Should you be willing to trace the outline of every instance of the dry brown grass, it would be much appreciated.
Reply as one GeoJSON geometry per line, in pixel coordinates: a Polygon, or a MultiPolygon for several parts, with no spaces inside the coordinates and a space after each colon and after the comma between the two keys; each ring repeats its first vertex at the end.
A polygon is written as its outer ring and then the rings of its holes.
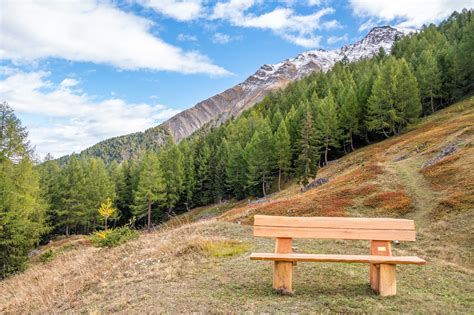
{"type": "Polygon", "coordinates": [[[208,256],[230,255],[248,248],[237,241],[228,240],[224,237],[207,236],[207,229],[212,225],[213,221],[184,225],[174,229],[166,229],[162,231],[148,234],[144,232],[139,240],[133,241],[118,247],[98,249],[93,247],[81,247],[65,253],[47,264],[36,264],[23,273],[10,277],[0,283],[0,313],[48,313],[52,310],[68,310],[82,303],[85,297],[80,295],[86,290],[94,289],[100,292],[101,288],[114,281],[120,281],[121,285],[125,285],[130,281],[141,281],[143,277],[154,277],[170,280],[179,278],[181,270],[201,257],[208,256]]]}

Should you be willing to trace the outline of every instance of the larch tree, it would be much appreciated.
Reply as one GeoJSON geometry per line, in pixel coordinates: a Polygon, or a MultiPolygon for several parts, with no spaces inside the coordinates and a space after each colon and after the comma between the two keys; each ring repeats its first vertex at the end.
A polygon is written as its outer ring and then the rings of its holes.
{"type": "MultiPolygon", "coordinates": [[[[132,214],[138,218],[142,218],[146,216],[147,228],[151,232],[152,208],[154,204],[164,203],[166,200],[165,185],[162,170],[157,155],[151,152],[148,152],[142,162],[142,167],[139,176],[137,189],[134,193],[134,205],[132,208],[132,214]]],[[[159,204],[158,206],[154,208],[159,208],[159,204]]]]}
{"type": "Polygon", "coordinates": [[[316,129],[321,142],[322,147],[324,150],[324,156],[325,166],[328,162],[328,153],[331,148],[337,148],[340,146],[339,141],[341,138],[341,130],[336,105],[332,93],[330,93],[317,104],[316,129]]]}
{"type": "Polygon", "coordinates": [[[0,105],[0,279],[14,272],[24,269],[28,258],[28,254],[39,242],[41,236],[49,230],[46,224],[46,206],[41,197],[39,175],[35,169],[31,156],[32,151],[27,140],[27,131],[21,124],[20,120],[15,116],[11,107],[5,102],[0,105]]]}
{"type": "Polygon", "coordinates": [[[320,156],[319,147],[320,146],[318,136],[314,124],[310,109],[308,103],[306,105],[304,116],[299,129],[299,138],[296,143],[297,159],[296,163],[297,169],[298,182],[303,185],[308,185],[308,179],[316,176],[318,169],[320,156]]]}
{"type": "Polygon", "coordinates": [[[178,201],[183,190],[184,178],[184,160],[181,152],[171,137],[169,137],[166,146],[159,152],[159,158],[165,185],[165,202],[167,210],[167,214],[171,215],[174,207],[178,201]]]}
{"type": "Polygon", "coordinates": [[[261,185],[261,190],[264,196],[266,196],[268,185],[272,178],[271,174],[274,163],[274,149],[271,129],[268,120],[261,118],[250,141],[245,148],[248,168],[247,179],[248,188],[253,189],[257,187],[255,186],[261,185]]]}
{"type": "Polygon", "coordinates": [[[281,191],[281,181],[282,175],[286,175],[289,170],[291,166],[291,161],[292,153],[291,148],[290,137],[284,120],[281,120],[280,124],[274,135],[275,155],[276,162],[278,169],[278,190],[281,191]]]}

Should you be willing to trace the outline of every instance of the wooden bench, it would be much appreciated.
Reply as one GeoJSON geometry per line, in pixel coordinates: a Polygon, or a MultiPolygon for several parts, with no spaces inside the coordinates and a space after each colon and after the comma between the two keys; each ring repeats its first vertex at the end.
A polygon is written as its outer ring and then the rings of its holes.
{"type": "Polygon", "coordinates": [[[275,253],[251,253],[250,260],[269,260],[274,261],[273,281],[273,288],[281,292],[292,293],[292,281],[293,267],[296,262],[331,262],[354,263],[368,263],[370,267],[370,287],[382,296],[396,295],[396,281],[395,268],[396,264],[415,264],[419,265],[426,264],[425,260],[415,256],[404,256],[400,257],[392,256],[391,241],[395,240],[404,241],[415,241],[415,227],[414,220],[382,218],[345,218],[323,217],[290,217],[255,215],[254,220],[254,236],[276,238],[275,253]],[[292,253],[292,238],[364,240],[371,240],[370,255],[337,255],[292,253]]]}

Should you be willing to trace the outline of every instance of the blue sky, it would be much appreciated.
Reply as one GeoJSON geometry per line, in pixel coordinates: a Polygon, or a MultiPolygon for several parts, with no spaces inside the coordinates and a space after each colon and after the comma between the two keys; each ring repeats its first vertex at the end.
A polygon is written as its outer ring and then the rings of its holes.
{"type": "Polygon", "coordinates": [[[265,63],[277,63],[307,50],[318,49],[333,49],[360,39],[374,26],[388,24],[402,28],[416,29],[425,24],[442,20],[455,10],[472,7],[474,0],[379,1],[375,0],[352,0],[346,1],[312,0],[291,1],[231,0],[214,1],[196,0],[136,0],[118,1],[96,0],[53,0],[49,1],[19,0],[0,0],[0,101],[8,101],[30,132],[30,138],[40,158],[49,152],[57,157],[82,150],[98,141],[115,136],[143,130],[156,125],[182,110],[191,106],[244,80],[265,63]]]}

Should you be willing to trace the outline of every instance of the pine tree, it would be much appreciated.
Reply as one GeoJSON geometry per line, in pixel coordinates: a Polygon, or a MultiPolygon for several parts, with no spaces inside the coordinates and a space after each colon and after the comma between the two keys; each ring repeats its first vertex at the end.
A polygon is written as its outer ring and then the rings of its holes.
{"type": "MultiPolygon", "coordinates": [[[[441,85],[442,87],[441,72],[436,59],[431,50],[424,50],[421,54],[419,60],[416,73],[417,80],[419,84],[420,88],[420,94],[424,101],[423,103],[429,105],[429,110],[432,114],[435,110],[435,99],[441,96],[441,85]]],[[[428,112],[426,108],[425,107],[425,112],[428,112]]]]}
{"type": "Polygon", "coordinates": [[[350,145],[352,151],[354,151],[353,140],[354,135],[358,135],[360,132],[359,128],[360,108],[357,99],[355,91],[355,84],[351,84],[346,86],[343,90],[341,102],[340,107],[340,124],[344,132],[343,138],[349,141],[350,145]]]}
{"type": "Polygon", "coordinates": [[[291,154],[292,156],[291,148],[290,137],[284,120],[281,120],[280,124],[274,136],[275,154],[276,163],[278,167],[278,190],[281,191],[281,180],[282,174],[285,175],[289,171],[291,164],[291,154]]]}
{"type": "Polygon", "coordinates": [[[42,235],[48,231],[46,224],[46,206],[41,197],[40,190],[39,174],[33,167],[31,155],[32,151],[29,146],[26,129],[22,127],[19,119],[15,116],[13,110],[4,102],[0,107],[0,279],[12,273],[23,269],[28,259],[28,254],[38,243],[42,235]]]}
{"type": "Polygon", "coordinates": [[[158,158],[155,153],[148,152],[142,162],[142,167],[139,176],[138,185],[136,190],[134,193],[134,205],[132,208],[132,214],[138,218],[140,218],[147,216],[147,227],[148,231],[151,231],[152,210],[152,206],[166,201],[165,189],[165,185],[162,170],[158,158]]]}
{"type": "Polygon", "coordinates": [[[160,164],[162,169],[165,186],[165,202],[167,209],[168,215],[171,215],[174,207],[178,201],[183,190],[184,176],[184,166],[183,155],[171,137],[169,137],[166,145],[160,152],[159,156],[160,164]]]}
{"type": "Polygon", "coordinates": [[[193,194],[195,189],[196,183],[195,164],[195,160],[194,156],[195,148],[189,141],[183,141],[180,147],[182,153],[183,159],[183,167],[184,175],[183,184],[184,184],[183,191],[184,197],[183,197],[187,212],[193,206],[192,202],[193,194]]]}
{"type": "Polygon", "coordinates": [[[266,196],[268,185],[272,177],[271,172],[274,165],[274,151],[272,134],[269,122],[266,120],[261,118],[256,129],[254,134],[245,149],[246,153],[248,169],[247,178],[247,183],[251,190],[257,186],[261,184],[263,196],[266,196]]]}
{"type": "Polygon", "coordinates": [[[324,155],[325,163],[327,166],[328,160],[328,152],[331,147],[336,148],[340,147],[339,141],[341,138],[341,132],[336,105],[333,97],[331,92],[329,95],[320,101],[317,105],[316,127],[316,131],[321,140],[321,144],[324,149],[324,155]]]}
{"type": "Polygon", "coordinates": [[[246,190],[247,168],[245,152],[241,145],[239,141],[229,141],[226,143],[227,149],[227,158],[225,170],[226,170],[226,183],[229,188],[237,198],[244,198],[246,190]]]}
{"type": "Polygon", "coordinates": [[[316,176],[318,169],[320,155],[319,148],[319,139],[318,139],[310,109],[308,104],[306,104],[304,117],[301,123],[299,131],[299,138],[296,144],[296,151],[298,152],[297,165],[297,170],[298,182],[303,185],[308,185],[308,179],[316,176]]]}
{"type": "Polygon", "coordinates": [[[211,150],[209,145],[205,139],[201,137],[197,144],[197,149],[195,162],[196,176],[196,193],[194,194],[195,198],[195,203],[199,205],[204,205],[210,203],[212,199],[210,195],[211,186],[210,169],[209,163],[211,154],[211,150]]]}

